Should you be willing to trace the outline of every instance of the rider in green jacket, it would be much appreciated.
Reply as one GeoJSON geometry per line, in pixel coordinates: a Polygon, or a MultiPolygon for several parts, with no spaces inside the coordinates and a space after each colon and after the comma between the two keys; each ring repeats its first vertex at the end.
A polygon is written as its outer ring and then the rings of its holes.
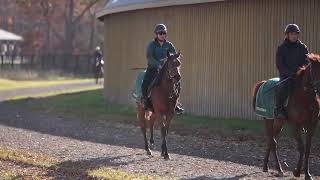
{"type": "MultiPolygon", "coordinates": [[[[167,38],[167,29],[165,25],[163,24],[158,24],[155,28],[154,32],[156,36],[154,40],[149,43],[147,49],[147,55],[146,53],[148,67],[142,84],[142,97],[144,101],[144,106],[145,110],[149,110],[151,108],[151,104],[150,99],[146,96],[149,96],[147,94],[148,88],[150,84],[157,75],[158,72],[161,68],[163,64],[165,58],[167,58],[167,52],[174,54],[176,54],[176,50],[171,42],[167,41],[166,36],[167,38]]],[[[184,109],[182,108],[180,104],[176,107],[176,113],[180,114],[183,113],[184,109]]]]}

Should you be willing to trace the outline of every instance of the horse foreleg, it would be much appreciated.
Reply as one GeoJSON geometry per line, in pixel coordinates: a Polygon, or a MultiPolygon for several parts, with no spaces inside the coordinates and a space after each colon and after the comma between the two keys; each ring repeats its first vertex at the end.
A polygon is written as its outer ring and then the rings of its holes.
{"type": "Polygon", "coordinates": [[[317,123],[315,123],[315,125],[308,127],[307,132],[306,139],[306,143],[305,156],[304,167],[305,179],[307,180],[311,180],[313,179],[309,171],[309,158],[311,146],[312,140],[313,134],[314,136],[315,127],[317,127],[317,123]]]}
{"type": "Polygon", "coordinates": [[[102,70],[101,69],[100,76],[99,75],[100,79],[101,79],[99,84],[101,84],[102,86],[103,82],[103,77],[104,75],[102,70]]]}
{"type": "Polygon", "coordinates": [[[152,155],[151,150],[150,150],[147,138],[146,131],[147,127],[146,129],[146,122],[144,119],[144,123],[143,127],[141,127],[142,132],[144,137],[145,146],[145,150],[146,150],[148,155],[152,155]]]}
{"type": "Polygon", "coordinates": [[[166,119],[168,117],[162,116],[161,119],[161,129],[162,141],[162,145],[161,147],[162,151],[161,156],[163,156],[165,160],[166,158],[167,160],[170,159],[167,149],[167,144],[166,139],[167,131],[168,133],[166,119]]]}
{"type": "Polygon", "coordinates": [[[172,114],[171,116],[169,115],[167,115],[162,118],[161,132],[163,140],[162,145],[162,153],[161,155],[165,158],[163,159],[170,160],[170,155],[169,157],[167,146],[166,137],[169,131],[170,122],[172,118],[172,114]]]}
{"type": "Polygon", "coordinates": [[[278,171],[278,176],[282,177],[284,174],[283,170],[280,163],[278,153],[278,144],[276,139],[281,131],[283,126],[284,122],[285,121],[276,119],[274,122],[273,129],[273,137],[272,141],[273,145],[273,153],[275,158],[276,164],[276,168],[278,171]]]}
{"type": "Polygon", "coordinates": [[[150,118],[150,144],[151,150],[154,146],[154,124],[156,119],[154,115],[153,114],[150,118]]]}
{"type": "Polygon", "coordinates": [[[297,165],[298,166],[294,169],[293,174],[296,177],[300,177],[302,167],[303,159],[304,154],[305,150],[303,142],[301,135],[301,129],[295,125],[294,126],[293,131],[293,135],[295,139],[297,142],[298,149],[299,153],[299,159],[297,165]]]}
{"type": "Polygon", "coordinates": [[[161,132],[162,140],[161,151],[162,149],[161,156],[163,156],[164,158],[166,150],[167,149],[166,144],[166,130],[164,122],[162,122],[161,125],[161,132]]]}
{"type": "Polygon", "coordinates": [[[151,150],[150,150],[148,142],[146,133],[147,129],[145,115],[144,111],[140,105],[137,105],[137,112],[138,112],[137,114],[139,121],[140,126],[143,134],[145,146],[145,149],[148,155],[152,155],[151,150]]]}

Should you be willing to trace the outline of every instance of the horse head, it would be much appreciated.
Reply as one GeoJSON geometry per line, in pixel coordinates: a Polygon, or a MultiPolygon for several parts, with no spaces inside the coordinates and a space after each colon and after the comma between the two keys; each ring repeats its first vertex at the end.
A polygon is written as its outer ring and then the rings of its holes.
{"type": "Polygon", "coordinates": [[[306,57],[309,62],[309,64],[307,67],[299,69],[301,70],[297,72],[299,73],[298,74],[304,75],[304,81],[305,87],[309,87],[315,93],[317,101],[318,101],[320,107],[320,57],[318,54],[314,54],[310,53],[312,54],[307,54],[306,57]]]}
{"type": "Polygon", "coordinates": [[[181,55],[180,51],[176,54],[170,54],[168,51],[167,54],[167,63],[166,61],[167,67],[167,74],[169,79],[175,81],[173,82],[178,82],[181,78],[180,71],[179,69],[181,65],[180,57],[181,55]]]}

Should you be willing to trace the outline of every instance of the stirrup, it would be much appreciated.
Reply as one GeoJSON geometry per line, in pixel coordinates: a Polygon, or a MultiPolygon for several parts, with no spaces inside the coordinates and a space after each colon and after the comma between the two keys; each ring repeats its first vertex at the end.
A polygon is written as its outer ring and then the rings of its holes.
{"type": "Polygon", "coordinates": [[[175,108],[175,113],[176,115],[180,115],[184,113],[185,110],[181,107],[177,106],[175,108]]]}

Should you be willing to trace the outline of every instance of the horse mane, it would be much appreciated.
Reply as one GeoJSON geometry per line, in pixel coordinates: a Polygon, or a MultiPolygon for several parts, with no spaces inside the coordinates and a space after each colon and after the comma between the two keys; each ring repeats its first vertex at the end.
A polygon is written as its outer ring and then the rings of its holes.
{"type": "Polygon", "coordinates": [[[172,56],[168,56],[170,57],[167,57],[167,59],[160,70],[159,75],[160,78],[162,78],[163,74],[164,74],[166,69],[168,65],[168,61],[169,63],[168,59],[172,56]]]}
{"type": "Polygon", "coordinates": [[[308,56],[307,57],[310,62],[320,62],[320,55],[319,54],[315,54],[311,53],[306,55],[308,56]]]}
{"type": "Polygon", "coordinates": [[[320,55],[311,53],[306,55],[308,57],[306,57],[310,63],[303,68],[299,69],[296,74],[298,78],[299,77],[300,77],[304,75],[307,68],[308,69],[310,67],[311,63],[316,63],[320,62],[320,55]]]}
{"type": "Polygon", "coordinates": [[[167,59],[160,70],[159,75],[160,78],[162,78],[168,65],[168,59],[167,59]]]}

